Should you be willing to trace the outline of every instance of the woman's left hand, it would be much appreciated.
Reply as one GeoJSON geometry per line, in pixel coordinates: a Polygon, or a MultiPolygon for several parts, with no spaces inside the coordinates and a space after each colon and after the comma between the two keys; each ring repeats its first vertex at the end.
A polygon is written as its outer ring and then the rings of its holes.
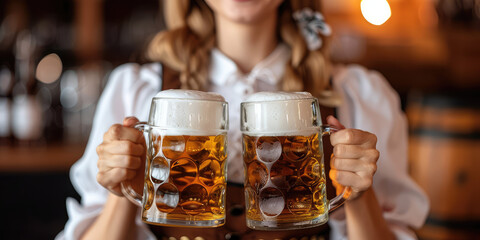
{"type": "Polygon", "coordinates": [[[371,133],[357,129],[346,129],[333,115],[326,118],[328,124],[340,130],[331,134],[330,139],[333,149],[333,155],[330,162],[331,169],[329,174],[330,178],[338,193],[341,193],[345,187],[350,187],[351,191],[350,195],[347,199],[351,200],[358,197],[372,186],[373,182],[373,177],[376,171],[377,167],[376,163],[379,157],[379,152],[376,148],[377,136],[371,133]]]}

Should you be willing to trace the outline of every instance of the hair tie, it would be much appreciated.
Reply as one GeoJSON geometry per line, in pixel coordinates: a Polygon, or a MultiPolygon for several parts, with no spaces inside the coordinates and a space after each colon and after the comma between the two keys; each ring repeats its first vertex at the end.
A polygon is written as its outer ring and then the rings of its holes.
{"type": "Polygon", "coordinates": [[[315,12],[308,8],[303,8],[305,9],[295,11],[293,14],[293,18],[295,19],[300,30],[306,42],[307,46],[310,51],[317,50],[322,47],[323,43],[322,38],[318,35],[320,34],[324,36],[331,36],[331,29],[329,25],[325,21],[323,15],[319,12],[315,12]]]}

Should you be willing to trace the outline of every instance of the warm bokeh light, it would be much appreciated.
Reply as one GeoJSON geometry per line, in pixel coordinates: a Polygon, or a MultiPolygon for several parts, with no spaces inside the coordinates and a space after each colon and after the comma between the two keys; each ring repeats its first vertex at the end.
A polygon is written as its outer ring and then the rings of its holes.
{"type": "Polygon", "coordinates": [[[386,0],[362,0],[361,3],[361,11],[365,19],[372,24],[377,25],[381,25],[387,21],[389,19],[391,15],[391,11],[390,6],[386,0]]]}
{"type": "Polygon", "coordinates": [[[60,76],[62,71],[62,62],[60,58],[57,54],[52,53],[44,57],[39,63],[36,70],[36,78],[40,81],[44,83],[52,83],[56,81],[60,76]]]}

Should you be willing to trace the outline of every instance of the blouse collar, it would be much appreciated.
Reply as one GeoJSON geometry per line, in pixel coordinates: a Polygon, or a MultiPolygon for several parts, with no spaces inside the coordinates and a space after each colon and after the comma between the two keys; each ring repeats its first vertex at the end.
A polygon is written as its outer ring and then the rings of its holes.
{"type": "Polygon", "coordinates": [[[254,67],[251,72],[244,74],[240,71],[235,63],[216,48],[211,51],[211,58],[210,73],[211,81],[216,85],[221,86],[226,85],[240,79],[241,80],[248,84],[253,84],[257,79],[273,85],[278,84],[284,75],[285,65],[290,58],[291,53],[289,47],[283,43],[280,43],[272,53],[254,67]]]}

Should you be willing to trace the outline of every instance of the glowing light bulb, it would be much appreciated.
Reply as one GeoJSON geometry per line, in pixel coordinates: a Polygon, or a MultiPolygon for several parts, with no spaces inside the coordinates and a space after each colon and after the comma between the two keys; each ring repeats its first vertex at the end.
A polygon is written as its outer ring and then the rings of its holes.
{"type": "Polygon", "coordinates": [[[361,3],[361,11],[365,19],[372,24],[377,25],[381,25],[387,21],[391,16],[391,9],[387,1],[385,0],[362,0],[361,3]]]}

